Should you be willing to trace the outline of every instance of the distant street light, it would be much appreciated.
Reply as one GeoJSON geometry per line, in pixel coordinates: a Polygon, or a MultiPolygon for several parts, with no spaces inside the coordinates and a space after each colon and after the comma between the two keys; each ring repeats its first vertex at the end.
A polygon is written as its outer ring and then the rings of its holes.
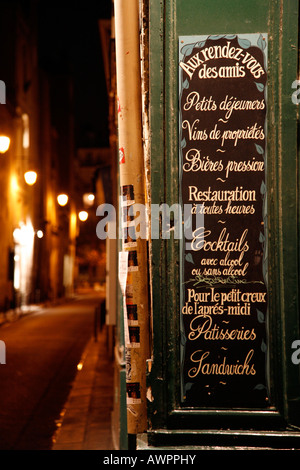
{"type": "Polygon", "coordinates": [[[34,185],[37,179],[37,173],[34,171],[27,171],[24,175],[25,181],[27,184],[31,186],[34,185]]]}
{"type": "Polygon", "coordinates": [[[10,138],[6,136],[2,135],[0,135],[0,153],[4,153],[9,149],[10,143],[10,138]]]}
{"type": "Polygon", "coordinates": [[[42,237],[43,239],[44,234],[42,230],[38,230],[36,233],[37,237],[41,239],[42,237]]]}
{"type": "Polygon", "coordinates": [[[82,221],[86,221],[88,218],[88,212],[86,211],[80,211],[78,215],[79,219],[82,221]]]}
{"type": "Polygon", "coordinates": [[[67,204],[68,200],[68,196],[65,194],[59,194],[57,197],[58,204],[61,206],[65,206],[67,204]]]}

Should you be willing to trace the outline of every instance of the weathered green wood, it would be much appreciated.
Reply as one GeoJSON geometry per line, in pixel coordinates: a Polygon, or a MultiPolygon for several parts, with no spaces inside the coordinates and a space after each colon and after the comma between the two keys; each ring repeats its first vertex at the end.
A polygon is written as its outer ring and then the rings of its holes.
{"type": "MultiPolygon", "coordinates": [[[[160,204],[164,202],[166,197],[165,184],[166,179],[164,137],[165,132],[164,125],[164,96],[163,92],[164,86],[163,78],[164,62],[163,42],[164,34],[164,1],[152,3],[149,7],[149,80],[150,85],[149,94],[150,105],[149,114],[151,166],[151,204],[160,204]]],[[[166,399],[164,377],[166,366],[166,357],[167,345],[165,339],[165,321],[163,317],[166,307],[166,298],[164,286],[166,286],[166,256],[164,243],[159,240],[153,239],[152,244],[151,262],[152,278],[152,300],[153,316],[152,320],[153,336],[152,334],[154,360],[149,380],[155,402],[149,403],[149,409],[150,427],[162,427],[166,420],[166,399]]]]}
{"type": "Polygon", "coordinates": [[[280,305],[283,329],[282,342],[282,356],[285,360],[283,366],[284,398],[284,408],[287,421],[300,424],[300,399],[299,370],[291,361],[291,344],[294,339],[299,338],[299,253],[297,253],[298,236],[299,196],[298,192],[299,176],[297,170],[297,108],[291,99],[291,84],[297,75],[298,43],[298,32],[296,26],[298,22],[298,1],[289,1],[282,4],[281,29],[281,34],[279,40],[279,74],[278,93],[280,101],[280,110],[278,118],[279,139],[278,158],[278,199],[277,218],[280,224],[278,236],[279,240],[279,249],[278,253],[279,263],[279,279],[280,305]]]}

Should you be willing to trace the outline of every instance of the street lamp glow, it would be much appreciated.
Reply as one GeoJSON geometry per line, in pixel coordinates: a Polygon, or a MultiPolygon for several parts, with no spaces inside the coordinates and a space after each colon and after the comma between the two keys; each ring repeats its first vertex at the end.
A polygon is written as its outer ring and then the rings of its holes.
{"type": "Polygon", "coordinates": [[[25,181],[29,186],[34,185],[37,179],[37,173],[34,171],[27,171],[24,175],[25,181]]]}
{"type": "Polygon", "coordinates": [[[6,136],[2,135],[0,135],[0,153],[4,153],[9,149],[10,143],[10,138],[6,136]]]}
{"type": "Polygon", "coordinates": [[[39,239],[43,238],[44,235],[42,230],[38,230],[36,233],[36,234],[39,239]]]}
{"type": "Polygon", "coordinates": [[[85,193],[83,196],[83,201],[86,206],[92,206],[94,202],[95,198],[95,195],[92,193],[85,193]]]}
{"type": "Polygon", "coordinates": [[[82,221],[86,221],[88,218],[88,212],[86,211],[80,211],[78,215],[79,219],[82,221]]]}
{"type": "Polygon", "coordinates": [[[65,194],[59,194],[57,197],[58,204],[61,206],[65,206],[67,204],[68,200],[68,196],[65,194]]]}

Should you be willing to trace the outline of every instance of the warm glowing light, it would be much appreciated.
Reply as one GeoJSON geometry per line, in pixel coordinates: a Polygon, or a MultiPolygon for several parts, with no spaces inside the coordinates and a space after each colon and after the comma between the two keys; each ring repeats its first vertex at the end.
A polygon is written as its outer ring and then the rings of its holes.
{"type": "Polygon", "coordinates": [[[16,175],[14,173],[11,177],[10,181],[11,193],[14,194],[19,190],[18,180],[16,175]]]}
{"type": "Polygon", "coordinates": [[[22,233],[20,228],[16,228],[13,232],[14,241],[17,243],[21,243],[21,233],[22,233]]]}
{"type": "Polygon", "coordinates": [[[58,204],[61,206],[65,206],[67,204],[68,200],[68,196],[65,194],[59,194],[57,197],[58,204]]]}
{"type": "Polygon", "coordinates": [[[77,369],[78,371],[82,370],[83,366],[83,363],[81,362],[80,361],[77,365],[77,369]]]}
{"type": "Polygon", "coordinates": [[[75,239],[76,238],[77,228],[77,215],[75,211],[71,211],[70,218],[70,235],[71,239],[75,239]]]}
{"type": "Polygon", "coordinates": [[[80,211],[78,215],[79,219],[82,221],[86,221],[88,218],[88,213],[85,211],[80,211]]]}
{"type": "Polygon", "coordinates": [[[28,219],[25,224],[21,222],[19,227],[14,230],[13,234],[15,245],[15,252],[14,259],[15,263],[14,272],[14,288],[20,291],[20,292],[24,298],[28,296],[31,289],[31,285],[30,281],[33,263],[34,231],[31,221],[28,219]]]}
{"type": "Polygon", "coordinates": [[[22,115],[23,127],[23,147],[24,149],[28,149],[30,145],[30,141],[29,122],[29,118],[28,114],[24,114],[22,115]]]}
{"type": "Polygon", "coordinates": [[[0,153],[4,153],[9,149],[10,143],[10,138],[6,136],[2,135],[0,137],[0,153]]]}
{"type": "Polygon", "coordinates": [[[43,238],[44,234],[42,230],[38,230],[36,234],[38,238],[43,238]]]}
{"type": "Polygon", "coordinates": [[[37,179],[37,173],[34,171],[27,171],[24,175],[25,181],[29,186],[34,185],[37,179]]]}

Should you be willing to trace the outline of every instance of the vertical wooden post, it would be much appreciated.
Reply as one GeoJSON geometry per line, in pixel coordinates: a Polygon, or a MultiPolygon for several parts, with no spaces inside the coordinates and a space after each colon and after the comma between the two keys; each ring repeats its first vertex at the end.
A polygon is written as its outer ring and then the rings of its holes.
{"type": "Polygon", "coordinates": [[[140,238],[133,240],[126,235],[133,235],[131,230],[137,229],[134,220],[128,221],[134,217],[128,215],[130,208],[135,204],[145,205],[145,178],[143,152],[141,90],[139,19],[139,0],[115,0],[115,31],[116,53],[118,109],[118,129],[120,162],[119,166],[121,203],[120,208],[120,218],[122,222],[123,251],[129,251],[129,259],[134,259],[134,269],[129,269],[127,277],[127,294],[124,304],[124,326],[129,329],[124,336],[129,338],[129,342],[125,345],[127,369],[126,381],[127,393],[127,412],[128,434],[136,434],[147,430],[146,389],[146,360],[149,356],[149,336],[147,240],[140,238]]]}

